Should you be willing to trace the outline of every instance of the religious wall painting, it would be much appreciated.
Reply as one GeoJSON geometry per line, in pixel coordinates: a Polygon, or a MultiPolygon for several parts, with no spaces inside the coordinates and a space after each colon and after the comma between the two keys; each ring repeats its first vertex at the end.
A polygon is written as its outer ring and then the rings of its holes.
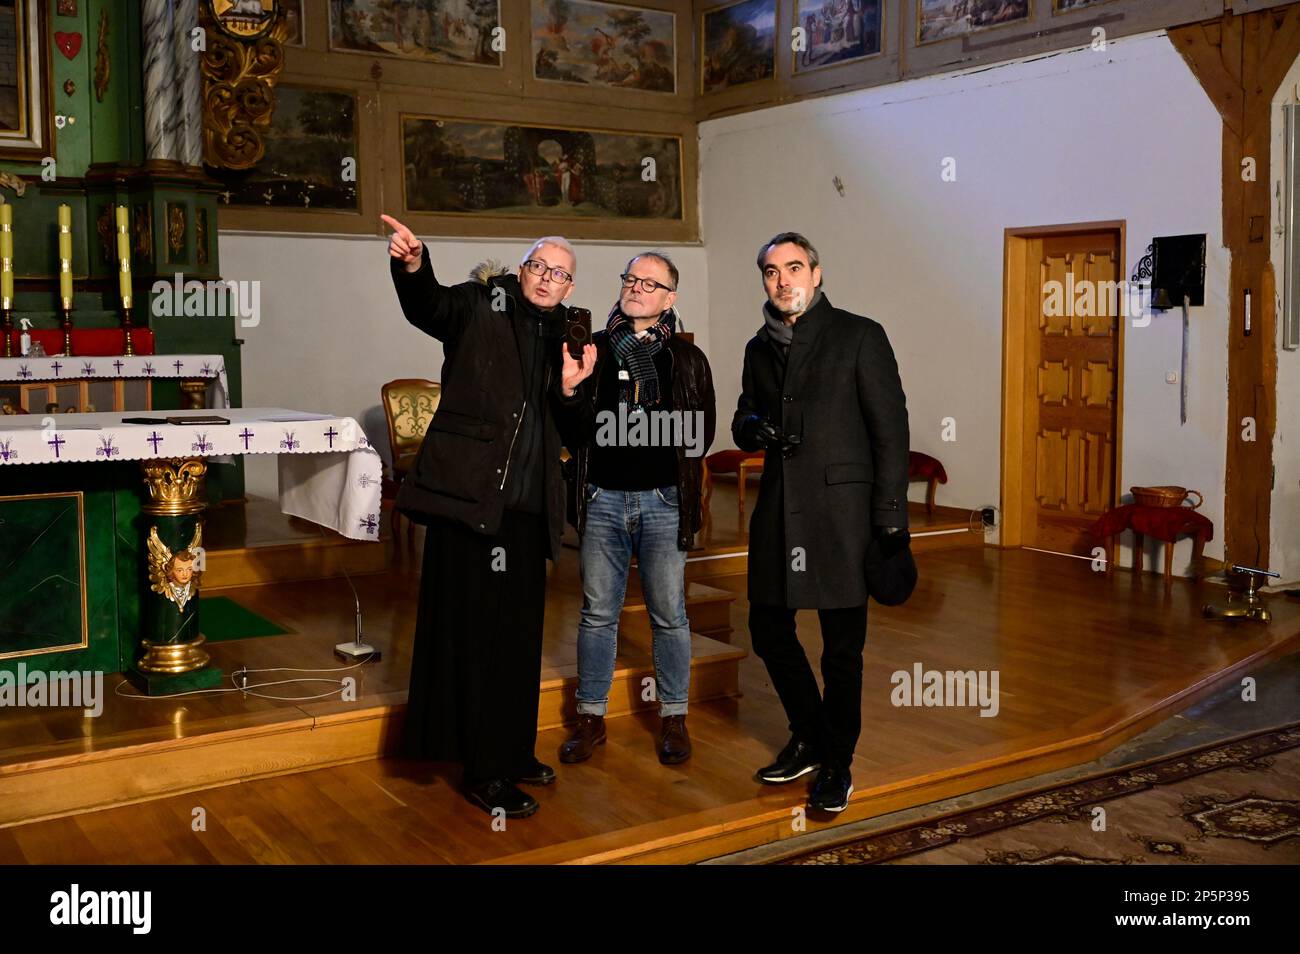
{"type": "Polygon", "coordinates": [[[284,30],[285,38],[283,42],[289,45],[300,46],[304,45],[302,0],[281,0],[280,5],[285,17],[285,26],[284,30]]]}
{"type": "Polygon", "coordinates": [[[775,72],[775,49],[777,0],[741,0],[735,3],[707,10],[701,16],[700,38],[701,54],[701,93],[714,93],[733,87],[772,78],[775,72]]]}
{"type": "Polygon", "coordinates": [[[408,115],[402,117],[405,208],[413,212],[511,218],[615,218],[661,221],[683,221],[682,142],[675,136],[457,120],[408,115]]]}
{"type": "Polygon", "coordinates": [[[500,0],[330,0],[330,49],[336,51],[388,55],[421,62],[501,66],[500,0]]]}
{"type": "Polygon", "coordinates": [[[917,25],[917,43],[921,44],[968,35],[983,30],[1027,20],[1031,13],[1032,0],[918,0],[917,25]]]}
{"type": "Polygon", "coordinates": [[[1053,0],[1053,14],[1066,13],[1085,8],[1098,6],[1102,4],[1112,2],[1112,0],[1053,0]]]}
{"type": "Polygon", "coordinates": [[[676,92],[676,16],[670,12],[591,0],[532,0],[532,47],[533,75],[537,79],[615,88],[670,93],[676,92]]]}
{"type": "MultiPolygon", "coordinates": [[[[50,48],[46,40],[45,9],[39,0],[8,0],[0,5],[0,158],[35,161],[53,153],[53,113],[52,106],[50,48]]],[[[71,60],[80,54],[81,33],[60,33],[56,37],[59,50],[71,60]]]]}
{"type": "Polygon", "coordinates": [[[881,53],[883,43],[883,0],[795,0],[795,26],[802,29],[803,49],[794,50],[794,69],[796,73],[858,60],[881,53]]]}
{"type": "Polygon", "coordinates": [[[281,84],[277,89],[275,109],[270,124],[263,134],[266,148],[263,158],[250,170],[208,169],[209,174],[225,184],[217,199],[223,205],[299,208],[313,210],[356,212],[359,208],[359,186],[357,108],[354,93],[281,84]]]}
{"type": "Polygon", "coordinates": [[[221,31],[235,38],[246,41],[257,40],[269,34],[274,26],[279,12],[275,0],[208,0],[213,20],[221,31]]]}

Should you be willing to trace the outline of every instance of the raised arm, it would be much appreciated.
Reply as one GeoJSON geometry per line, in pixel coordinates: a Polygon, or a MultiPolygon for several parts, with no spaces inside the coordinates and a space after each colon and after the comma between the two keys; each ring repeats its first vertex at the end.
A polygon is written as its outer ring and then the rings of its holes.
{"type": "Polygon", "coordinates": [[[458,338],[473,314],[476,303],[471,289],[464,285],[445,286],[439,283],[432,269],[427,247],[404,225],[390,216],[382,215],[381,219],[394,230],[389,243],[391,274],[404,316],[412,325],[443,342],[448,342],[458,338]]]}

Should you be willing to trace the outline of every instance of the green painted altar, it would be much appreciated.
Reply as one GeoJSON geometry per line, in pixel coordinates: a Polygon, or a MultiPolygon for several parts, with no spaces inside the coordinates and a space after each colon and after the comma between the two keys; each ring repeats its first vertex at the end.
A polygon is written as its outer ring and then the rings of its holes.
{"type": "MultiPolygon", "coordinates": [[[[12,208],[12,298],[4,298],[0,354],[17,355],[21,325],[40,331],[134,328],[151,331],[155,355],[219,355],[224,363],[231,406],[243,404],[239,330],[235,316],[183,316],[155,307],[151,290],[156,282],[220,280],[217,194],[221,187],[198,162],[161,157],[147,141],[141,11],[137,0],[85,0],[64,5],[47,0],[21,0],[15,14],[21,37],[44,81],[25,106],[29,140],[0,139],[0,199],[12,208]],[[61,298],[59,206],[71,207],[71,298],[61,298]],[[128,247],[130,309],[122,296],[118,247],[128,247]],[[129,218],[126,238],[118,246],[116,215],[123,206],[129,218]]],[[[0,468],[0,669],[125,671],[137,657],[144,626],[140,608],[149,591],[144,540],[147,498],[140,461],[34,464],[0,468]]],[[[208,462],[205,493],[209,504],[244,498],[243,457],[208,462]]],[[[194,406],[179,378],[151,380],[153,412],[194,406]]]]}

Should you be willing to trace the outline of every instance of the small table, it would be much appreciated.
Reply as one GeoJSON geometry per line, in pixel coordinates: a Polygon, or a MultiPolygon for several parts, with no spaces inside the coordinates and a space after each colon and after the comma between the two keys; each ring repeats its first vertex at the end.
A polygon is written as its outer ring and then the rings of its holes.
{"type": "Polygon", "coordinates": [[[706,506],[712,490],[711,474],[716,473],[738,473],[738,503],[742,516],[745,509],[745,493],[747,478],[750,473],[762,473],[765,456],[764,451],[748,452],[740,450],[725,450],[709,455],[705,460],[704,497],[706,506]]]}
{"type": "Polygon", "coordinates": [[[1213,539],[1213,523],[1205,516],[1187,507],[1159,507],[1135,504],[1126,504],[1108,511],[1100,517],[1092,527],[1093,538],[1104,541],[1108,573],[1113,565],[1114,537],[1126,530],[1134,532],[1135,554],[1132,569],[1134,573],[1142,573],[1144,561],[1144,538],[1149,535],[1165,543],[1164,574],[1166,580],[1172,580],[1172,564],[1174,545],[1178,537],[1190,534],[1193,538],[1193,579],[1198,578],[1205,543],[1213,539]]]}

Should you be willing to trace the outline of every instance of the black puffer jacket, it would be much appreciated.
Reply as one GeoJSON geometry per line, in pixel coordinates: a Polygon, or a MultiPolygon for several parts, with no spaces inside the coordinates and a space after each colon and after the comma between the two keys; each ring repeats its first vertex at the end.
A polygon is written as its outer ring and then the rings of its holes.
{"type": "MultiPolygon", "coordinates": [[[[539,334],[538,321],[521,313],[522,292],[516,275],[502,275],[450,286],[440,284],[433,273],[426,244],[420,270],[408,274],[399,260],[391,260],[393,279],[405,318],[414,326],[444,343],[441,399],[415,462],[399,490],[395,506],[412,520],[424,524],[437,517],[452,519],[488,536],[499,531],[507,490],[506,483],[525,405],[524,371],[520,355],[519,336],[539,334]],[[504,310],[493,309],[494,301],[504,303],[504,310]]],[[[560,460],[561,443],[554,415],[558,407],[561,352],[567,309],[562,304],[547,314],[540,345],[546,348],[545,372],[534,396],[535,406],[544,409],[541,465],[544,469],[546,513],[552,556],[558,555],[564,519],[564,486],[560,460]]]]}
{"type": "MultiPolygon", "coordinates": [[[[716,427],[715,393],[708,360],[699,348],[678,335],[672,335],[666,344],[672,363],[672,407],[676,410],[703,412],[705,425],[703,449],[700,456],[688,457],[684,447],[677,447],[677,479],[679,510],[678,548],[685,551],[694,545],[694,536],[702,525],[701,494],[703,458],[713,443],[716,427]]],[[[570,419],[561,423],[565,444],[576,459],[576,480],[577,530],[581,536],[585,527],[586,511],[585,490],[592,446],[596,435],[597,395],[604,361],[617,360],[612,353],[606,332],[601,331],[592,336],[597,349],[597,364],[593,374],[582,382],[573,398],[560,400],[564,407],[572,411],[570,419]]]]}

